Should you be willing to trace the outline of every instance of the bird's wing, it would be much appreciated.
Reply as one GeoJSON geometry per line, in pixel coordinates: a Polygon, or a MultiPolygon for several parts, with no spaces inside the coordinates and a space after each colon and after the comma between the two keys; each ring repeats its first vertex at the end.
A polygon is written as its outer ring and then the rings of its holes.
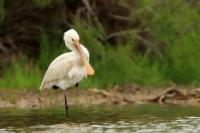
{"type": "Polygon", "coordinates": [[[72,52],[68,53],[65,53],[59,56],[53,60],[49,66],[53,66],[53,64],[55,64],[60,61],[68,57],[71,53],[72,52]]]}
{"type": "Polygon", "coordinates": [[[48,88],[47,86],[50,82],[54,82],[64,78],[67,78],[69,75],[68,74],[71,69],[72,69],[73,66],[72,55],[73,57],[72,53],[66,53],[64,54],[63,54],[58,57],[54,60],[52,62],[49,66],[49,67],[46,72],[41,85],[40,88],[40,90],[48,88]]]}

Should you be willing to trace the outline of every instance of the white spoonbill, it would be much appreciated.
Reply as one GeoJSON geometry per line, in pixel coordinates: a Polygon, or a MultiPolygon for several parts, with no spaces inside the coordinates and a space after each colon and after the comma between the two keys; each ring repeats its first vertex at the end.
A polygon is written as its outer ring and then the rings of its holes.
{"type": "Polygon", "coordinates": [[[39,90],[52,89],[50,88],[56,89],[60,88],[60,89],[64,90],[65,105],[65,109],[68,117],[68,107],[66,94],[66,90],[67,88],[79,83],[82,79],[88,75],[93,75],[94,71],[92,67],[89,63],[89,53],[87,49],[83,45],[79,43],[79,36],[77,32],[73,29],[70,29],[64,33],[64,38],[65,44],[71,51],[72,52],[65,53],[59,56],[51,62],[46,72],[40,87],[39,90]]]}

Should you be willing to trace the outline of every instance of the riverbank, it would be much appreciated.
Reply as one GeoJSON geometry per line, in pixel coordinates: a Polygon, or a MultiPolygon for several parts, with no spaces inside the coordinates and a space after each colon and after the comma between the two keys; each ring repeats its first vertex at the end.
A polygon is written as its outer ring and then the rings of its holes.
{"type": "MultiPolygon", "coordinates": [[[[69,105],[83,106],[98,105],[104,104],[111,105],[116,105],[137,104],[155,103],[162,104],[188,105],[195,106],[200,106],[200,88],[180,88],[176,87],[172,88],[162,88],[158,89],[150,88],[141,88],[129,85],[122,87],[116,87],[112,89],[104,90],[94,89],[96,88],[86,89],[72,88],[68,90],[68,101],[69,105]]],[[[56,106],[62,106],[64,103],[64,98],[62,90],[50,90],[46,91],[32,90],[20,90],[0,89],[0,107],[8,107],[31,108],[45,107],[56,106]]]]}

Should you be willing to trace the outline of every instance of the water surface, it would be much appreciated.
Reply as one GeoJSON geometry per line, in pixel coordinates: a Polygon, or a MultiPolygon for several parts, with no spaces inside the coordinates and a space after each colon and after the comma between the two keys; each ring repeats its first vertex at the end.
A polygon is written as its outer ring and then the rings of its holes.
{"type": "Polygon", "coordinates": [[[42,109],[27,109],[5,108],[0,108],[0,132],[61,132],[65,133],[66,132],[70,133],[74,132],[85,133],[99,133],[103,132],[110,133],[121,133],[136,132],[140,133],[153,132],[151,133],[159,132],[180,133],[185,132],[200,133],[200,107],[190,107],[170,106],[148,105],[130,105],[128,106],[110,106],[76,107],[70,107],[70,118],[67,120],[63,107],[48,108],[42,109]]]}

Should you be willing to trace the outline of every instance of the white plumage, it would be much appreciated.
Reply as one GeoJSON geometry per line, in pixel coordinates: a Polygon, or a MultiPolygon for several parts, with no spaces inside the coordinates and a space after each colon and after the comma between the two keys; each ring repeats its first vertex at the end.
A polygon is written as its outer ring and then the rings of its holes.
{"type": "Polygon", "coordinates": [[[82,45],[79,42],[79,37],[77,33],[74,29],[71,29],[64,33],[64,40],[67,47],[71,50],[73,51],[66,53],[65,53],[59,56],[54,60],[52,62],[49,66],[46,72],[39,90],[49,89],[55,86],[59,87],[59,88],[64,90],[71,86],[72,86],[79,82],[85,77],[87,77],[87,75],[93,75],[94,71],[92,67],[90,66],[89,61],[89,53],[87,49],[82,45]]]}

